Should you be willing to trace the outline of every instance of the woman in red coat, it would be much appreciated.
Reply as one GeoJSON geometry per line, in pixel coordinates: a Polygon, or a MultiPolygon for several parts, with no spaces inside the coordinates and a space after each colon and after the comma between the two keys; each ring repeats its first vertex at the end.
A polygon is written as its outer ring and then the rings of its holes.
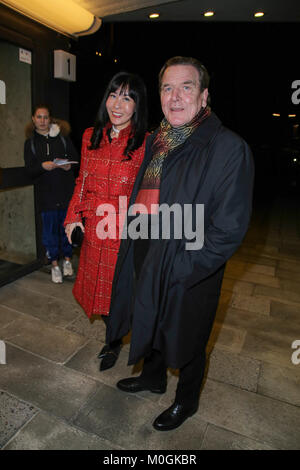
{"type": "MultiPolygon", "coordinates": [[[[112,282],[120,244],[119,209],[119,196],[128,203],[135,180],[144,156],[147,120],[146,90],[143,81],[137,75],[121,72],[113,77],[107,88],[100,106],[95,127],[86,129],[83,136],[80,171],[64,224],[66,233],[70,243],[73,231],[77,225],[84,231],[84,238],[81,250],[78,271],[73,290],[73,294],[84,310],[87,316],[101,315],[106,324],[110,306],[112,282]],[[108,220],[110,209],[101,212],[102,207],[110,208],[113,214],[112,221],[116,220],[115,234],[111,228],[107,238],[101,227],[108,220]]],[[[122,340],[104,346],[98,357],[102,359],[99,370],[106,370],[114,365],[120,352],[122,340]]]]}

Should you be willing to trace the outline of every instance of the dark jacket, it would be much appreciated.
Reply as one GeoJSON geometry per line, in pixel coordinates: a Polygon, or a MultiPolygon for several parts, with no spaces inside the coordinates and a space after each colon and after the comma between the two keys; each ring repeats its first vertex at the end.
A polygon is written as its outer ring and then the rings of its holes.
{"type": "Polygon", "coordinates": [[[59,121],[60,132],[54,137],[41,135],[34,130],[33,126],[27,126],[26,133],[27,139],[24,146],[24,156],[26,172],[32,179],[36,185],[38,210],[43,211],[67,208],[73,193],[75,181],[74,173],[76,164],[72,166],[68,172],[60,168],[49,171],[43,169],[42,163],[46,161],[52,161],[56,158],[67,158],[71,160],[79,161],[78,153],[68,135],[69,128],[64,121],[59,121]]]}
{"type": "MultiPolygon", "coordinates": [[[[204,244],[202,249],[189,251],[185,249],[186,239],[160,240],[152,240],[136,286],[133,279],[133,241],[129,239],[122,240],[115,274],[109,323],[107,333],[108,342],[125,335],[132,325],[131,345],[128,364],[133,364],[149,353],[153,347],[165,353],[168,366],[176,368],[184,366],[193,356],[197,348],[206,346],[211,329],[219,296],[225,263],[238,248],[247,230],[251,214],[254,171],[252,155],[248,146],[243,139],[223,126],[213,112],[187,140],[183,145],[171,152],[165,160],[162,173],[160,191],[160,204],[166,203],[170,206],[175,203],[186,204],[204,204],[204,244]],[[187,298],[195,300],[195,308],[187,316],[184,303],[187,298]]],[[[145,156],[132,193],[130,204],[134,202],[146,168],[152,156],[151,147],[154,135],[148,138],[145,156]]]]}

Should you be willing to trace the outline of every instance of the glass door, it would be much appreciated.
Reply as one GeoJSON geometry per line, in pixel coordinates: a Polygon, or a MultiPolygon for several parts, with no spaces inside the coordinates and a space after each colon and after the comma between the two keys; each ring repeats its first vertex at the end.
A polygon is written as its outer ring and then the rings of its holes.
{"type": "Polygon", "coordinates": [[[23,153],[25,137],[25,128],[31,118],[31,76],[32,58],[31,51],[22,48],[0,39],[0,173],[0,286],[12,281],[35,269],[41,264],[38,260],[37,247],[39,243],[35,212],[34,187],[31,181],[27,178],[24,168],[24,162],[23,153]]]}

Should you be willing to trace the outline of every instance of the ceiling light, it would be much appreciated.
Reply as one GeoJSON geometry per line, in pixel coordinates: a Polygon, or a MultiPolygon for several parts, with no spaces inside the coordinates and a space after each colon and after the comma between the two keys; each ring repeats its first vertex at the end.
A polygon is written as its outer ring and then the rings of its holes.
{"type": "Polygon", "coordinates": [[[77,4],[72,0],[53,0],[49,1],[41,0],[3,0],[2,3],[24,15],[50,28],[67,35],[76,36],[81,36],[91,34],[97,31],[101,25],[101,20],[88,11],[77,4]]]}
{"type": "Polygon", "coordinates": [[[272,116],[276,117],[280,117],[280,114],[278,113],[273,113],[272,116]]]}
{"type": "Polygon", "coordinates": [[[208,11],[204,13],[205,18],[206,17],[209,17],[214,16],[214,12],[212,11],[208,11]]]}
{"type": "Polygon", "coordinates": [[[161,15],[158,13],[151,13],[153,14],[149,14],[148,17],[151,19],[155,19],[159,17],[161,15]]]}
{"type": "Polygon", "coordinates": [[[288,116],[289,118],[293,118],[296,117],[296,114],[289,114],[288,116]]]}
{"type": "Polygon", "coordinates": [[[259,17],[263,17],[264,16],[264,12],[256,12],[254,15],[254,17],[259,18],[259,17]]]}

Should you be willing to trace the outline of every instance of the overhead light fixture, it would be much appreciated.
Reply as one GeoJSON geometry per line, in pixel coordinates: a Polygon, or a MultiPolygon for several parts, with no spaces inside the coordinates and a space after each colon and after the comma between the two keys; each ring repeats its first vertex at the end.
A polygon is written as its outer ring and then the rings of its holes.
{"type": "Polygon", "coordinates": [[[259,17],[263,17],[264,16],[264,12],[256,12],[254,15],[254,17],[259,18],[259,17]]]}
{"type": "Polygon", "coordinates": [[[204,13],[205,18],[206,17],[209,17],[214,16],[214,12],[212,11],[208,11],[204,13]]]}
{"type": "Polygon", "coordinates": [[[272,116],[276,117],[280,117],[280,113],[273,113],[272,116]]]}
{"type": "Polygon", "coordinates": [[[151,19],[155,19],[159,17],[161,15],[158,13],[151,13],[153,14],[149,14],[148,17],[151,19]]]}
{"type": "Polygon", "coordinates": [[[61,33],[71,36],[82,36],[91,34],[97,31],[101,27],[102,20],[95,16],[87,10],[77,4],[72,0],[8,0],[0,1],[2,3],[22,14],[44,25],[61,33]]]}
{"type": "Polygon", "coordinates": [[[288,116],[289,118],[293,118],[296,117],[296,114],[289,114],[288,116]]]}

